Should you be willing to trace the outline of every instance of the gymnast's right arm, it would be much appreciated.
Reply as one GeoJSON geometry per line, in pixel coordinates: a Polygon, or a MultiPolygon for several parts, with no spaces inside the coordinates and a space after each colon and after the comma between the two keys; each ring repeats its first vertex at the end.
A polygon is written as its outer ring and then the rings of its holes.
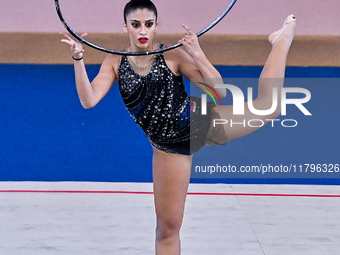
{"type": "MultiPolygon", "coordinates": [[[[106,95],[112,86],[116,79],[116,75],[112,64],[114,59],[118,58],[117,57],[110,55],[103,61],[102,65],[98,74],[92,82],[90,82],[88,77],[83,59],[83,55],[84,51],[82,43],[73,39],[66,33],[61,33],[65,38],[60,41],[67,44],[71,47],[71,49],[74,65],[76,85],[77,90],[80,101],[82,105],[85,109],[91,108],[98,104],[102,98],[106,95]]],[[[87,35],[86,33],[81,35],[84,37],[87,35]]]]}

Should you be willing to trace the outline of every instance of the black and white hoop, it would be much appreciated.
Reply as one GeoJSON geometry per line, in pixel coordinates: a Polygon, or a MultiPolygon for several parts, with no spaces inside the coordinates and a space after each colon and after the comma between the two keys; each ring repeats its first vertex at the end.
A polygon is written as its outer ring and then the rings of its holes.
{"type": "MultiPolygon", "coordinates": [[[[105,48],[92,43],[86,40],[73,31],[67,23],[64,18],[62,14],[59,2],[59,0],[55,0],[55,4],[57,13],[59,17],[59,18],[68,32],[78,40],[84,44],[97,50],[105,52],[112,54],[123,55],[147,55],[154,54],[171,50],[178,47],[182,46],[182,44],[178,43],[168,47],[156,50],[141,52],[130,52],[114,50],[105,48]]],[[[237,1],[238,0],[232,0],[228,7],[226,8],[222,14],[209,25],[205,28],[199,32],[197,34],[198,37],[202,35],[211,29],[225,17],[233,7],[237,1]]]]}

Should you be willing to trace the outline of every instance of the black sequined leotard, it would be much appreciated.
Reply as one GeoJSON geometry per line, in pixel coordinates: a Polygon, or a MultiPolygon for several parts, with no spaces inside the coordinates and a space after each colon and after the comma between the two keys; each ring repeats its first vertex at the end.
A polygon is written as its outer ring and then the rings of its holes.
{"type": "Polygon", "coordinates": [[[202,116],[198,114],[200,107],[200,100],[197,98],[189,98],[185,90],[182,76],[174,74],[169,68],[165,61],[164,54],[161,53],[154,56],[154,61],[148,74],[144,76],[137,74],[134,70],[127,57],[123,56],[121,60],[118,73],[119,77],[118,80],[120,92],[127,109],[138,125],[142,128],[152,145],[158,149],[170,153],[175,153],[189,155],[201,149],[206,143],[206,139],[211,123],[211,108],[214,106],[208,102],[208,115],[202,116]],[[195,101],[196,111],[190,111],[191,101],[195,101]]]}

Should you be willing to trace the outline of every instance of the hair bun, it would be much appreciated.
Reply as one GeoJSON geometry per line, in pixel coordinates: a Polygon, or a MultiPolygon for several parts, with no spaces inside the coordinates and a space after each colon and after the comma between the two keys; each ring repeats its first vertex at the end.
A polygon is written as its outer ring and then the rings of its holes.
{"type": "Polygon", "coordinates": [[[154,12],[157,20],[157,9],[153,2],[150,0],[131,0],[125,5],[124,10],[124,21],[126,24],[126,18],[130,12],[134,11],[138,9],[143,9],[145,8],[149,10],[150,11],[154,12]]]}
{"type": "Polygon", "coordinates": [[[130,0],[131,3],[142,3],[145,2],[143,3],[148,2],[152,1],[150,0],[130,0]]]}

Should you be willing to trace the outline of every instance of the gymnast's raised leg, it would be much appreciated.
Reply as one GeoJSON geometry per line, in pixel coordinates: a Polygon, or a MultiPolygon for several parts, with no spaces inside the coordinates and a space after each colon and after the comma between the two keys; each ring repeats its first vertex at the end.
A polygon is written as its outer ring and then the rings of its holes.
{"type": "MultiPolygon", "coordinates": [[[[258,97],[253,102],[254,108],[260,110],[271,109],[273,93],[272,95],[273,88],[277,88],[278,98],[278,105],[276,109],[272,114],[261,116],[253,114],[248,108],[247,102],[244,106],[245,114],[243,115],[233,115],[233,105],[215,107],[214,110],[220,115],[221,119],[232,119],[234,123],[248,123],[249,120],[255,119],[259,119],[268,124],[270,119],[274,119],[278,117],[281,111],[280,106],[280,89],[283,87],[285,74],[287,56],[294,36],[296,21],[294,16],[290,14],[287,18],[283,26],[280,30],[273,33],[268,37],[269,42],[272,43],[272,48],[259,79],[258,90],[258,97]]],[[[251,133],[260,128],[261,127],[251,127],[246,125],[244,126],[238,124],[233,126],[228,125],[224,125],[224,127],[228,141],[244,136],[251,133]]]]}

